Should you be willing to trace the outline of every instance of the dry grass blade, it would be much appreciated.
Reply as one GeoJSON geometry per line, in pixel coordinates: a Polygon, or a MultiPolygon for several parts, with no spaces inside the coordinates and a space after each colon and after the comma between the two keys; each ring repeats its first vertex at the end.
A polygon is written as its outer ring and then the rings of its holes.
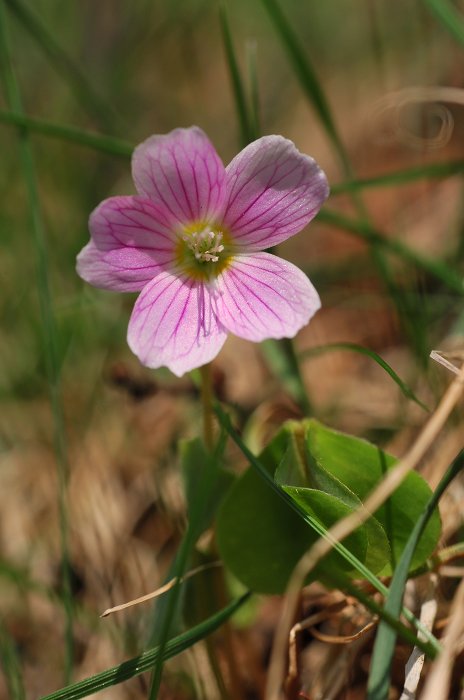
{"type": "MultiPolygon", "coordinates": [[[[447,353],[439,350],[433,350],[430,354],[430,358],[443,366],[450,371],[455,374],[459,374],[459,367],[455,365],[446,358],[445,355],[452,357],[457,355],[453,354],[447,353]]],[[[462,351],[459,355],[459,358],[462,362],[462,351]]]]}
{"type": "Polygon", "coordinates": [[[464,631],[464,579],[460,584],[453,601],[450,613],[450,621],[443,640],[443,650],[433,666],[427,680],[422,696],[422,700],[447,700],[453,660],[458,652],[459,640],[464,631]]]}
{"type": "Polygon", "coordinates": [[[128,608],[153,599],[163,594],[171,589],[177,582],[179,578],[174,577],[164,585],[150,593],[127,602],[107,609],[99,616],[102,618],[107,617],[112,614],[124,610],[128,608]]]}
{"type": "MultiPolygon", "coordinates": [[[[405,682],[403,691],[400,700],[414,700],[419,682],[425,659],[424,653],[417,647],[415,647],[406,665],[405,672],[405,682]]],[[[421,622],[431,631],[434,623],[437,611],[437,601],[435,596],[438,579],[435,574],[430,577],[426,600],[422,603],[420,618],[421,622]]]]}
{"type": "MultiPolygon", "coordinates": [[[[402,482],[408,473],[413,470],[435,440],[463,392],[464,386],[464,363],[458,374],[449,386],[436,409],[412,446],[406,454],[387,475],[374,491],[369,495],[362,507],[336,523],[327,533],[332,540],[342,541],[383,504],[402,482]]],[[[294,570],[287,589],[285,605],[277,630],[273,647],[266,691],[266,700],[279,700],[284,676],[285,652],[289,631],[294,615],[299,593],[308,574],[325,555],[329,553],[333,546],[329,539],[320,538],[301,558],[294,570]]]]}
{"type": "Polygon", "coordinates": [[[179,581],[182,583],[190,578],[203,571],[213,568],[222,566],[222,562],[214,562],[194,568],[181,578],[174,577],[165,584],[152,592],[122,604],[107,609],[99,616],[102,618],[136,605],[146,602],[162,595],[170,590],[179,581]]]}
{"type": "Polygon", "coordinates": [[[352,643],[352,642],[361,638],[377,625],[377,620],[372,620],[355,633],[345,636],[325,634],[313,627],[310,628],[311,634],[320,641],[332,644],[344,645],[352,643]]]}
{"type": "Polygon", "coordinates": [[[298,670],[298,658],[297,639],[299,634],[306,629],[312,629],[317,624],[330,618],[333,614],[342,610],[346,607],[347,603],[345,597],[343,600],[335,602],[323,610],[295,624],[290,631],[289,638],[289,669],[287,677],[287,686],[297,676],[298,670]]]}

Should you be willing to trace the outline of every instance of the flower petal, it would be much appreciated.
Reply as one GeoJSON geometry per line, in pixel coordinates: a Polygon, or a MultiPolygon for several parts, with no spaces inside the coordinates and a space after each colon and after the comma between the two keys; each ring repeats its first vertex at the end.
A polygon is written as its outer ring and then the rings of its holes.
{"type": "Polygon", "coordinates": [[[196,127],[185,129],[176,129],[165,135],[153,135],[135,149],[132,160],[133,177],[138,191],[166,210],[171,224],[175,226],[184,225],[195,222],[210,222],[222,213],[225,197],[225,170],[222,162],[211,143],[202,130],[196,127]]]}
{"type": "Polygon", "coordinates": [[[91,241],[78,256],[77,270],[81,277],[95,286],[118,291],[139,291],[157,274],[169,264],[173,262],[175,250],[175,240],[162,215],[150,201],[142,197],[112,197],[102,202],[90,216],[89,225],[91,236],[91,241]]]}
{"type": "Polygon", "coordinates": [[[236,244],[250,251],[262,250],[276,245],[304,228],[318,212],[329,192],[326,176],[313,159],[299,152],[291,141],[275,135],[260,138],[241,151],[226,168],[228,197],[224,223],[236,244]]]}
{"type": "Polygon", "coordinates": [[[293,337],[310,319],[320,307],[320,299],[315,289],[305,274],[294,265],[276,256],[261,252],[250,255],[237,255],[226,270],[217,278],[216,295],[216,312],[221,324],[230,332],[240,337],[254,341],[259,341],[269,338],[293,337]]]}
{"type": "Polygon", "coordinates": [[[166,366],[175,374],[179,376],[212,360],[219,352],[226,338],[226,331],[218,322],[212,307],[210,290],[206,284],[168,272],[162,272],[144,288],[136,302],[129,324],[128,333],[128,342],[130,347],[144,365],[153,368],[166,366]]]}

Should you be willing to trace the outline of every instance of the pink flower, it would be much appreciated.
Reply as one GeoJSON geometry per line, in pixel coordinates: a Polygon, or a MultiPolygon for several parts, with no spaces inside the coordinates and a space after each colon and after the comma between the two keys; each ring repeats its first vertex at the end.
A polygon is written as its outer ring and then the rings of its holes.
{"type": "Polygon", "coordinates": [[[303,229],[317,213],[328,194],[327,178],[312,158],[298,152],[293,143],[279,136],[266,136],[246,146],[225,169],[214,148],[201,129],[193,127],[150,137],[135,149],[132,160],[132,172],[138,195],[112,197],[102,202],[91,214],[89,224],[91,239],[78,256],[77,271],[83,279],[97,287],[118,291],[140,291],[128,326],[128,344],[143,364],[153,368],[166,366],[178,376],[210,361],[219,353],[228,333],[256,342],[268,338],[293,337],[310,319],[320,307],[319,296],[305,274],[292,264],[262,251],[280,243],[303,229]]]}

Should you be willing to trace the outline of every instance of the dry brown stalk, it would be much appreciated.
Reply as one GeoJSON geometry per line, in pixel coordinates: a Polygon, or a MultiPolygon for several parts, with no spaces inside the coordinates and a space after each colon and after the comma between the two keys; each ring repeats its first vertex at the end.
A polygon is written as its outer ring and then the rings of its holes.
{"type": "Polygon", "coordinates": [[[422,696],[422,700],[446,700],[449,696],[449,687],[451,676],[453,660],[458,652],[459,641],[461,636],[464,632],[464,579],[459,586],[453,600],[450,612],[450,621],[444,636],[442,651],[434,663],[429,674],[422,696]]]}
{"type": "MultiPolygon", "coordinates": [[[[405,672],[405,682],[402,694],[399,700],[415,700],[417,689],[425,659],[425,653],[416,646],[415,646],[406,665],[405,672]]],[[[421,607],[420,620],[426,628],[432,631],[437,611],[436,589],[438,581],[436,574],[431,574],[425,599],[421,607]]],[[[419,631],[419,637],[423,639],[423,635],[419,631]]]]}

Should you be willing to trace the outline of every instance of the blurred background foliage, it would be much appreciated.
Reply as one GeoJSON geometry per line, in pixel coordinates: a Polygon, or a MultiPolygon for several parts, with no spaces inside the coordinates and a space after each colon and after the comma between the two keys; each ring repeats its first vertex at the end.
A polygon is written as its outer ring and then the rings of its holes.
{"type": "MultiPolygon", "coordinates": [[[[145,623],[143,610],[108,623],[103,634],[95,616],[113,600],[135,597],[158,585],[185,521],[175,466],[176,443],[180,435],[198,431],[195,390],[188,379],[174,381],[162,370],[154,374],[140,367],[126,346],[125,334],[134,296],[107,293],[87,287],[75,274],[75,256],[88,239],[88,213],[106,196],[133,193],[129,159],[30,131],[46,242],[46,264],[53,319],[54,367],[50,375],[50,336],[44,335],[38,253],[31,231],[29,207],[14,125],[0,123],[1,154],[0,183],[0,472],[0,607],[19,658],[31,697],[61,685],[63,617],[58,604],[63,553],[58,514],[66,480],[73,598],[79,609],[75,665],[81,677],[118,661],[124,652],[137,651],[145,623]],[[54,382],[61,419],[50,408],[50,376],[54,382]],[[61,448],[61,493],[56,478],[57,432],[61,448]]],[[[381,277],[374,249],[362,240],[362,224],[406,245],[429,260],[443,262],[445,273],[460,280],[464,253],[461,174],[437,180],[420,176],[429,163],[447,164],[463,158],[462,46],[422,0],[333,0],[326,2],[287,0],[280,5],[320,83],[356,178],[369,178],[415,167],[419,175],[408,183],[366,188],[354,203],[350,194],[334,194],[327,207],[350,220],[351,226],[323,217],[279,249],[281,254],[305,269],[320,291],[324,309],[296,341],[297,352],[334,342],[359,343],[382,355],[425,402],[432,406],[448,379],[443,370],[428,366],[430,349],[455,345],[462,329],[462,296],[458,289],[399,256],[387,256],[381,277]],[[398,109],[400,90],[421,88],[398,109]]],[[[51,0],[4,0],[13,61],[26,116],[116,137],[135,145],[152,134],[195,123],[206,131],[226,164],[243,144],[221,30],[218,4],[212,0],[113,0],[66,2],[51,0]]],[[[282,133],[319,161],[335,188],[347,177],[323,124],[301,84],[263,1],[233,0],[226,7],[237,62],[249,97],[256,67],[260,133],[282,133]]],[[[380,439],[392,452],[401,453],[426,415],[400,394],[397,385],[368,357],[339,350],[301,362],[312,413],[332,425],[380,439]]],[[[217,388],[242,418],[250,445],[259,446],[283,418],[299,414],[260,348],[231,338],[215,364],[217,388]]],[[[459,441],[458,416],[435,459],[447,464],[459,441]]],[[[139,697],[136,684],[131,691],[115,690],[111,697],[139,697]]],[[[11,111],[3,93],[0,114],[11,111]]]]}

